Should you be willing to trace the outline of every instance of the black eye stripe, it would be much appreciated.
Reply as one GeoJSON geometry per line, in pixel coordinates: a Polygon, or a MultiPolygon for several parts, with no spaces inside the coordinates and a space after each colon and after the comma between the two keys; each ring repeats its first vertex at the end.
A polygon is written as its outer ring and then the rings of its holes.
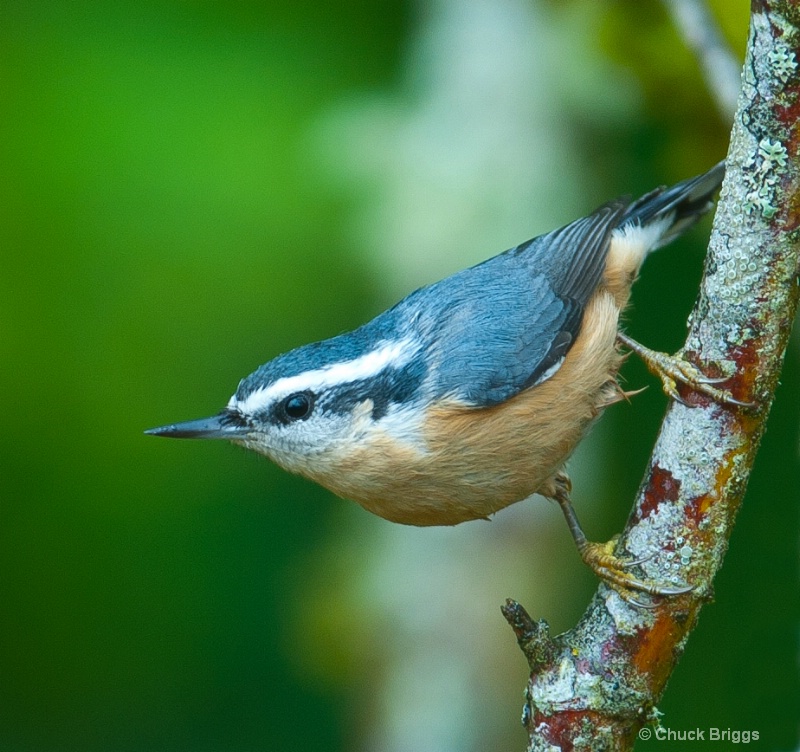
{"type": "Polygon", "coordinates": [[[427,372],[424,360],[417,359],[401,368],[388,367],[369,378],[327,386],[318,393],[308,390],[290,393],[264,409],[258,417],[264,422],[285,426],[305,420],[318,413],[322,418],[349,414],[360,404],[370,400],[372,404],[372,420],[379,420],[385,416],[392,405],[401,405],[417,398],[419,390],[427,372]]]}
{"type": "Polygon", "coordinates": [[[403,404],[415,398],[427,371],[423,360],[418,359],[400,369],[389,367],[368,379],[359,380],[331,387],[319,395],[320,409],[328,413],[349,414],[356,405],[368,400],[373,403],[372,418],[378,420],[385,416],[392,404],[403,404]]]}

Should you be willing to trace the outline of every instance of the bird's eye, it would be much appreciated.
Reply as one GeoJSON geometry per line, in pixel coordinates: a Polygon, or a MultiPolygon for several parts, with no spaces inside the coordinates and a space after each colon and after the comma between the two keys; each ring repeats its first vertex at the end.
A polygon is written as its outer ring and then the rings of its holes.
{"type": "Polygon", "coordinates": [[[283,405],[283,409],[287,417],[292,420],[300,420],[308,417],[312,411],[313,405],[313,396],[309,393],[304,392],[291,395],[284,400],[283,405]]]}

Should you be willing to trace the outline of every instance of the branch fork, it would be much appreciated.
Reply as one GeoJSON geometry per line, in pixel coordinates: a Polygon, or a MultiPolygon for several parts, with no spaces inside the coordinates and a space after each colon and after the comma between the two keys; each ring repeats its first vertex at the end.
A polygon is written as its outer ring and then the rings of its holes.
{"type": "Polygon", "coordinates": [[[755,405],[722,404],[702,394],[687,394],[689,404],[671,401],[637,497],[616,551],[636,558],[648,581],[692,585],[690,593],[656,598],[651,608],[643,608],[602,583],[577,627],[552,639],[545,621],[534,621],[518,603],[510,601],[502,608],[531,667],[523,720],[529,735],[529,750],[630,750],[644,724],[658,722],[656,706],[694,628],[702,605],[712,597],[714,578],[721,565],[766,422],[798,304],[800,210],[795,197],[800,195],[800,75],[800,0],[754,0],[747,56],[727,160],[727,169],[714,222],[699,299],[691,315],[687,340],[681,351],[691,362],[716,364],[736,402],[755,405]]]}

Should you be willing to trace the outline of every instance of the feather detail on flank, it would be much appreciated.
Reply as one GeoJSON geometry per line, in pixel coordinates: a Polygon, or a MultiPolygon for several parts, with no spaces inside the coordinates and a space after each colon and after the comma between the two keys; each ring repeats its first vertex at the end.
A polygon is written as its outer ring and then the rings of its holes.
{"type": "Polygon", "coordinates": [[[605,286],[614,296],[619,308],[624,308],[628,301],[631,285],[638,275],[641,266],[649,252],[656,247],[664,232],[668,231],[673,221],[673,215],[671,213],[644,226],[635,221],[617,228],[613,231],[603,279],[605,286]]]}

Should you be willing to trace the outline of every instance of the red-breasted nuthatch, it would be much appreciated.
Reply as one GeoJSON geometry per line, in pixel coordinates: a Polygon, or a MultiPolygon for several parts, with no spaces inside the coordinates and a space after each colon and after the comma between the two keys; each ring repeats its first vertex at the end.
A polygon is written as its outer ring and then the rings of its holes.
{"type": "Polygon", "coordinates": [[[638,352],[658,372],[673,397],[678,379],[717,398],[734,403],[685,361],[648,350],[618,333],[619,315],[628,302],[630,288],[647,253],[674,239],[708,210],[724,175],[724,162],[704,174],[666,189],[657,189],[635,201],[615,200],[585,217],[417,291],[356,330],[279,355],[242,380],[224,410],[214,417],[165,426],[146,433],[173,438],[225,439],[265,455],[287,470],[300,473],[388,520],[413,525],[449,525],[484,517],[536,493],[558,500],[583,557],[601,577],[616,585],[662,595],[687,591],[637,580],[604,545],[586,542],[569,499],[569,481],[562,468],[601,410],[624,396],[615,378],[622,359],[617,339],[638,352]]]}

